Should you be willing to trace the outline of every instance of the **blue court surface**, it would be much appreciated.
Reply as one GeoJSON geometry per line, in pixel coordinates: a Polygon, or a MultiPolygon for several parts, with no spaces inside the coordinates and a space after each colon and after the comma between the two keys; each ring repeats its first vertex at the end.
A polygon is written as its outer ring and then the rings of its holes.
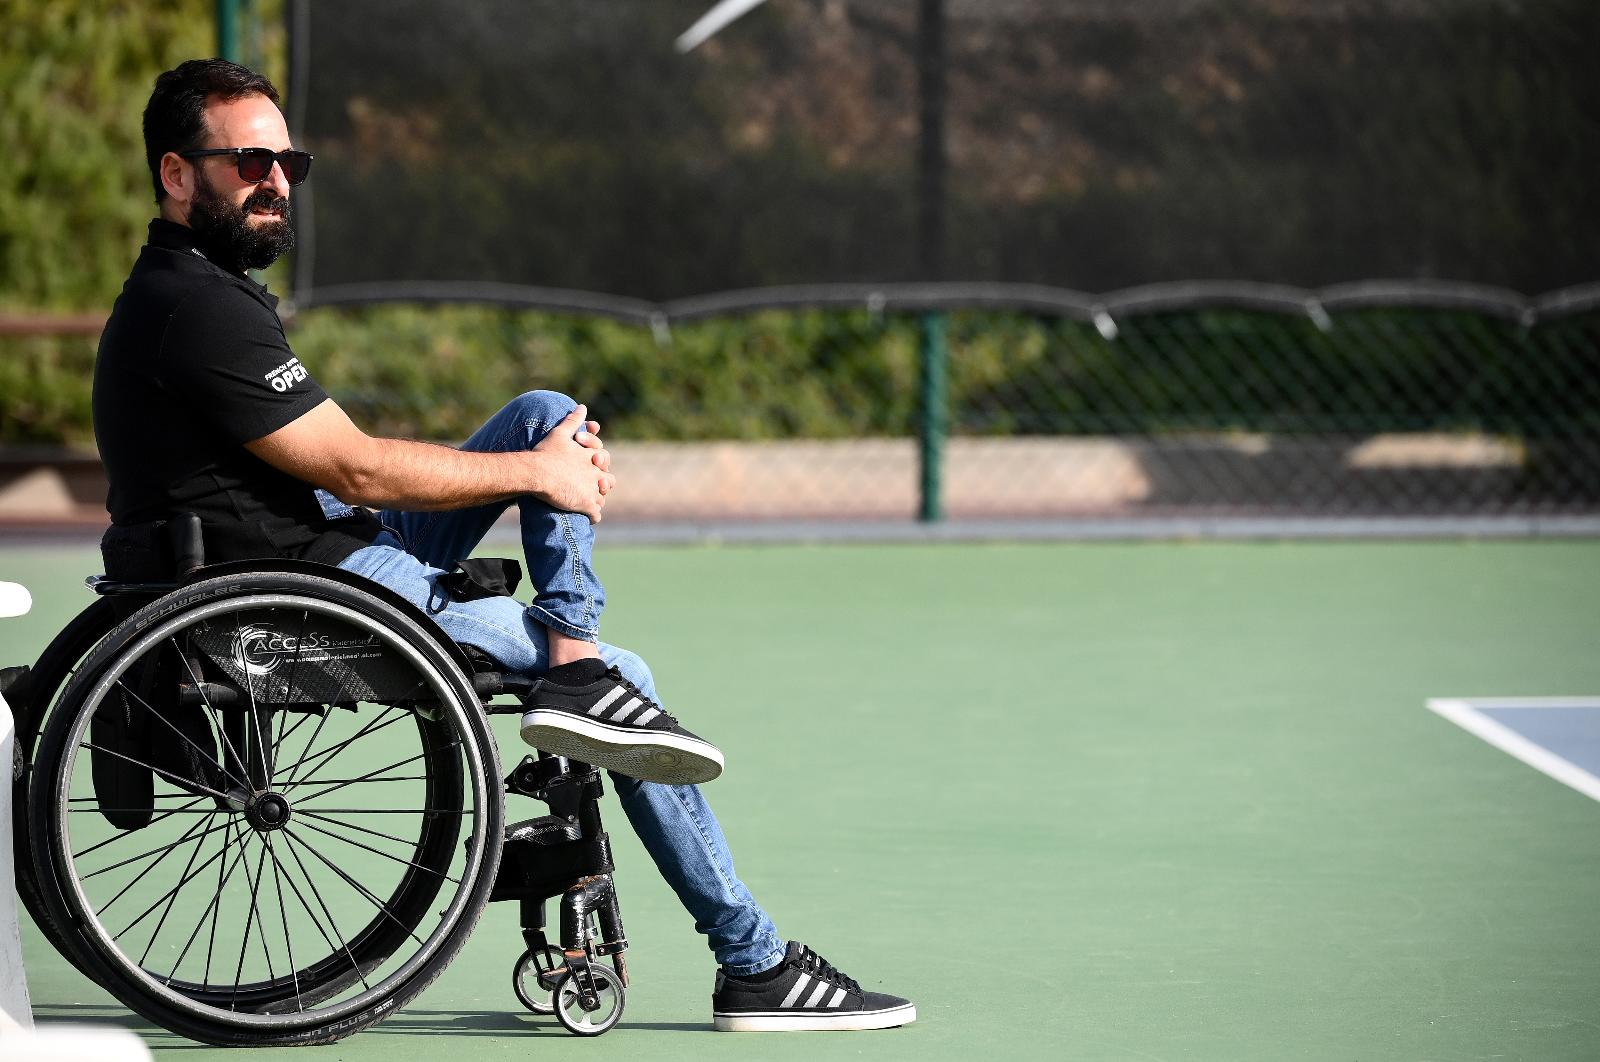
{"type": "Polygon", "coordinates": [[[1427,707],[1520,760],[1588,796],[1600,801],[1600,697],[1541,698],[1439,698],[1430,700],[1427,707]]]}

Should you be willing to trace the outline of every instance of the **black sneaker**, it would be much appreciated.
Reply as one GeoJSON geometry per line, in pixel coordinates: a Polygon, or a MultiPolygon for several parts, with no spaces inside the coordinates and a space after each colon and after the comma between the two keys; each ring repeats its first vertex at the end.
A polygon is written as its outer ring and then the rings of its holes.
{"type": "MultiPolygon", "coordinates": [[[[524,741],[543,751],[568,757],[641,780],[674,784],[698,784],[715,779],[723,771],[724,759],[719,749],[679,726],[675,719],[612,668],[603,670],[597,662],[581,685],[565,685],[547,676],[537,680],[532,690],[522,698],[526,709],[519,730],[524,741]]],[[[571,675],[568,664],[551,672],[565,678],[571,675]]]]}
{"type": "Polygon", "coordinates": [[[722,1031],[786,1031],[883,1029],[908,1024],[916,1020],[915,1005],[900,997],[863,990],[855,980],[843,974],[809,948],[791,941],[777,975],[763,974],[764,980],[747,980],[719,972],[712,1000],[715,1029],[722,1031]]]}

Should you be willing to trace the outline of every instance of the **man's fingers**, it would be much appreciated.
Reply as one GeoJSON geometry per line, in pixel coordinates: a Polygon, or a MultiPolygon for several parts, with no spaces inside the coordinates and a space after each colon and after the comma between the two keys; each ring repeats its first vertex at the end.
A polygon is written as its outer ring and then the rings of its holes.
{"type": "Polygon", "coordinates": [[[607,449],[601,448],[594,452],[591,456],[592,463],[603,472],[610,472],[611,454],[607,449]]]}

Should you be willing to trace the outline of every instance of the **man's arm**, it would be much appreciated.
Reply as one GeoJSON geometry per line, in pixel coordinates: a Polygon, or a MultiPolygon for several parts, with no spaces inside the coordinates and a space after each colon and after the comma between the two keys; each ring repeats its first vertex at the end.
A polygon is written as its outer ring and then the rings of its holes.
{"type": "Polygon", "coordinates": [[[600,447],[581,405],[531,451],[504,453],[471,452],[427,443],[372,437],[360,430],[332,399],[327,399],[285,426],[245,445],[253,455],[293,477],[328,490],[345,503],[413,511],[437,511],[461,509],[533,494],[559,509],[580,513],[598,523],[607,493],[616,485],[609,471],[609,453],[600,447]],[[574,437],[581,431],[589,431],[589,446],[574,437]]]}

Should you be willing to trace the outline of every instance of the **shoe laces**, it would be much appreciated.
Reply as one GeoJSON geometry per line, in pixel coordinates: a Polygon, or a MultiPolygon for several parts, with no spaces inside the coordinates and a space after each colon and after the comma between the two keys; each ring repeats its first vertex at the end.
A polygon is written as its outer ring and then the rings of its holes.
{"type": "Polygon", "coordinates": [[[859,982],[844,974],[805,944],[800,944],[798,958],[802,969],[814,976],[854,992],[861,992],[859,982]]]}
{"type": "Polygon", "coordinates": [[[624,677],[614,665],[607,670],[606,675],[626,690],[630,694],[637,697],[646,704],[660,713],[660,718],[664,720],[667,726],[675,728],[679,725],[677,719],[669,713],[657,702],[642,691],[633,683],[624,677]]]}

